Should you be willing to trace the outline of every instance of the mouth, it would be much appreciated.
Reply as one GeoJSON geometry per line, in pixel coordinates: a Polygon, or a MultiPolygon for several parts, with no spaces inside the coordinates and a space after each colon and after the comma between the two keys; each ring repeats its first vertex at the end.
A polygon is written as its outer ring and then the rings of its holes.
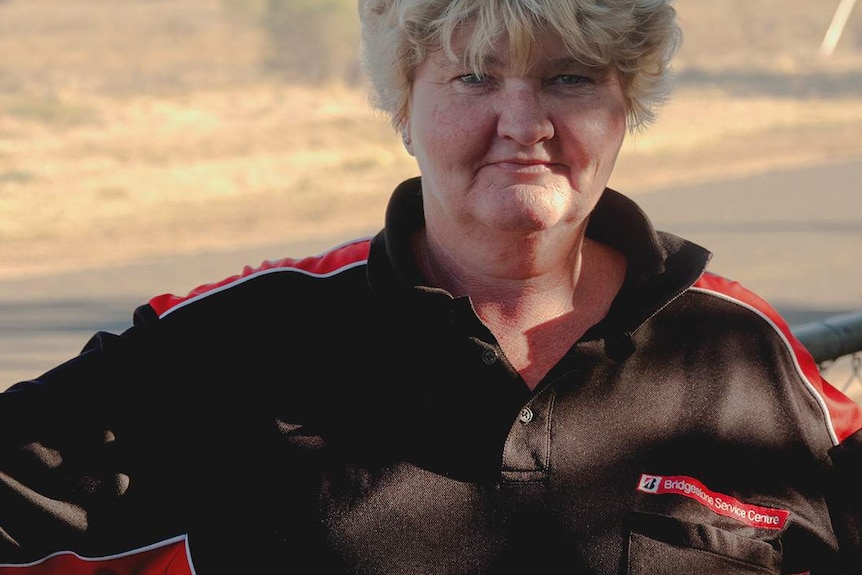
{"type": "Polygon", "coordinates": [[[517,171],[546,171],[551,169],[553,165],[550,161],[543,160],[506,159],[498,161],[491,162],[490,165],[506,170],[517,171]]]}
{"type": "Polygon", "coordinates": [[[496,168],[500,170],[511,174],[530,175],[541,175],[559,172],[560,166],[549,161],[541,160],[506,159],[489,163],[488,166],[496,168]]]}

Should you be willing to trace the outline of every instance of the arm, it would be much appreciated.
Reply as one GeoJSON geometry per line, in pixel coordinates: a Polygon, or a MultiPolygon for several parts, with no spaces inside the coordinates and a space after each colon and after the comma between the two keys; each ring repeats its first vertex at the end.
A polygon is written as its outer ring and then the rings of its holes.
{"type": "Polygon", "coordinates": [[[840,444],[831,450],[830,454],[833,465],[833,479],[828,500],[834,528],[841,549],[842,573],[853,574],[862,572],[862,429],[846,439],[840,444]]]}
{"type": "MultiPolygon", "coordinates": [[[[158,476],[147,469],[162,455],[168,463],[177,450],[163,449],[165,437],[139,413],[154,402],[135,392],[147,377],[139,359],[147,355],[134,329],[121,336],[103,333],[95,334],[81,354],[33,380],[18,383],[0,395],[0,563],[30,561],[57,550],[71,550],[85,554],[110,549],[122,539],[136,540],[154,527],[138,521],[149,505],[164,505],[143,486],[155,486],[158,476]],[[114,527],[122,516],[122,535],[114,527]],[[137,478],[133,489],[129,479],[132,474],[137,478]]],[[[165,514],[164,526],[171,525],[171,514],[165,514]]]]}

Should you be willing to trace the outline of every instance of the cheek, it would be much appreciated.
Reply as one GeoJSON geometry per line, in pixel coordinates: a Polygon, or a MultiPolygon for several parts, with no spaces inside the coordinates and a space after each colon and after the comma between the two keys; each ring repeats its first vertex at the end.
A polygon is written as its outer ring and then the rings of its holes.
{"type": "Polygon", "coordinates": [[[414,117],[412,126],[414,140],[418,146],[426,151],[426,157],[435,158],[434,163],[469,163],[485,153],[490,142],[489,131],[493,132],[493,122],[488,122],[488,115],[473,107],[449,103],[447,106],[439,105],[428,109],[428,113],[414,117]]]}
{"type": "Polygon", "coordinates": [[[571,145],[570,149],[578,158],[578,164],[584,167],[597,163],[613,162],[618,154],[623,142],[626,131],[626,117],[624,111],[610,110],[599,114],[583,115],[573,122],[566,125],[567,139],[571,145]]]}
{"type": "Polygon", "coordinates": [[[601,142],[603,142],[602,146],[604,150],[603,156],[608,159],[613,163],[615,160],[621,148],[626,132],[626,124],[625,115],[614,117],[607,122],[597,135],[601,142]]]}
{"type": "Polygon", "coordinates": [[[608,135],[607,154],[608,158],[606,161],[608,165],[607,171],[611,170],[615,164],[627,132],[627,127],[626,116],[623,114],[610,128],[608,135]]]}
{"type": "Polygon", "coordinates": [[[606,112],[605,131],[608,142],[614,144],[615,153],[619,150],[625,137],[627,130],[627,109],[624,103],[622,94],[620,94],[614,99],[618,104],[610,107],[606,112]]]}

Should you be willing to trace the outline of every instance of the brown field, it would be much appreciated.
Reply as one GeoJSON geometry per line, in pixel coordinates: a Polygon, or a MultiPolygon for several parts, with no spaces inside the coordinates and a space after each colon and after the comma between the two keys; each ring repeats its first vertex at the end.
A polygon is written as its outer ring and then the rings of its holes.
{"type": "MultiPolygon", "coordinates": [[[[345,55],[343,77],[307,85],[290,84],[272,66],[272,33],[228,0],[165,1],[161,0],[0,0],[0,279],[51,270],[103,265],[125,260],[323,236],[347,236],[380,226],[386,197],[399,180],[416,172],[385,120],[370,111],[345,55]]],[[[611,185],[632,196],[670,185],[862,157],[862,7],[857,7],[835,52],[827,60],[817,52],[834,10],[832,1],[679,0],[678,7],[687,37],[677,62],[679,80],[675,97],[648,131],[631,137],[624,148],[611,185]]],[[[302,54],[311,69],[316,61],[313,50],[302,54]]]]}

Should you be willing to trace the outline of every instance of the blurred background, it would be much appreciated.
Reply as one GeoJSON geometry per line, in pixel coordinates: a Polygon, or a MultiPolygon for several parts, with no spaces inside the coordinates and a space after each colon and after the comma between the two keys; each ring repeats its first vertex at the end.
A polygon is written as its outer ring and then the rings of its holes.
{"type": "MultiPolygon", "coordinates": [[[[95,329],[121,330],[130,322],[132,306],[159,292],[183,292],[269,258],[303,255],[379,229],[388,195],[400,180],[417,173],[388,122],[368,107],[358,60],[357,0],[0,0],[0,386],[41,370],[76,352],[95,329]]],[[[640,201],[658,225],[714,249],[713,269],[738,280],[767,297],[794,324],[862,309],[862,138],[862,7],[848,0],[676,0],[685,38],[675,63],[677,90],[652,127],[628,137],[610,185],[640,201]]]]}

